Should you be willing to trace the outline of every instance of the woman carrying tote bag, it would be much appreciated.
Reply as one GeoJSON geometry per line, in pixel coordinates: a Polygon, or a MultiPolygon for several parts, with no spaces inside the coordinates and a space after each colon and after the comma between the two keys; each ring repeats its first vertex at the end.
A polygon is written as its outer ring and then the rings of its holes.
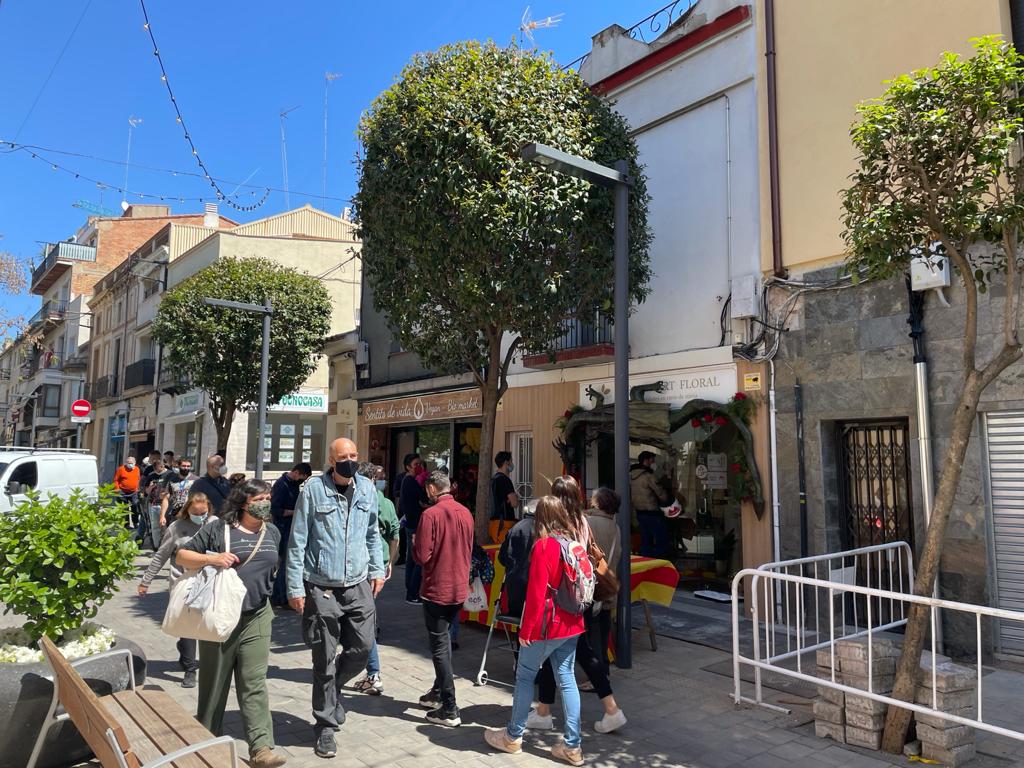
{"type": "Polygon", "coordinates": [[[250,756],[249,763],[253,768],[274,768],[285,764],[285,757],[273,753],[273,727],[266,684],[273,613],[269,601],[278,560],[280,533],[270,521],[270,484],[252,478],[233,487],[221,510],[223,524],[209,523],[177,551],[176,562],[181,568],[198,569],[211,565],[221,568],[235,568],[246,589],[241,616],[233,632],[223,643],[199,641],[200,652],[197,720],[215,735],[222,735],[222,722],[232,678],[237,680],[236,694],[243,721],[250,756]],[[229,546],[225,552],[225,526],[230,526],[229,546]]]}

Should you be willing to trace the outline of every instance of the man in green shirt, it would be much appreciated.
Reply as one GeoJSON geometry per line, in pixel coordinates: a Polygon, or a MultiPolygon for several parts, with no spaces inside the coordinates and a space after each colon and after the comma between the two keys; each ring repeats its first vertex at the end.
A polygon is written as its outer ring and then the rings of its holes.
{"type": "MultiPolygon", "coordinates": [[[[360,462],[357,472],[375,483],[377,489],[379,506],[378,521],[383,550],[383,561],[385,565],[385,582],[391,578],[393,565],[397,557],[400,533],[400,527],[394,504],[384,494],[387,484],[383,467],[367,462],[360,462]]],[[[355,690],[373,695],[380,695],[384,689],[380,672],[380,661],[377,643],[375,638],[367,661],[366,676],[356,684],[355,690]]]]}

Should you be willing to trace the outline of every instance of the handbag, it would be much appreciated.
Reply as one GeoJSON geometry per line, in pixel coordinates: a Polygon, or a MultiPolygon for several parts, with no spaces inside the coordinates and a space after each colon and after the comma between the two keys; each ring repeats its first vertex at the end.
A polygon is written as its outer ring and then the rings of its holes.
{"type": "MultiPolygon", "coordinates": [[[[171,637],[219,642],[224,642],[232,633],[240,620],[242,604],[246,595],[246,588],[235,568],[217,568],[212,577],[204,573],[204,569],[188,571],[172,589],[168,606],[162,625],[162,630],[171,637]],[[190,607],[186,601],[194,584],[201,579],[210,579],[213,583],[208,587],[213,592],[207,604],[203,609],[190,607]]],[[[259,538],[248,558],[237,567],[246,565],[258,551],[266,533],[265,524],[259,538]]],[[[224,552],[230,552],[230,526],[225,523],[224,534],[224,552]]]]}
{"type": "MultiPolygon", "coordinates": [[[[618,577],[610,567],[608,561],[600,547],[596,543],[591,537],[588,553],[592,562],[595,575],[594,604],[601,603],[615,598],[619,592],[620,584],[618,577]]],[[[613,543],[609,557],[613,555],[615,543],[613,543]]]]}
{"type": "Polygon", "coordinates": [[[474,613],[486,611],[488,607],[487,593],[484,587],[481,577],[477,576],[472,581],[469,594],[463,605],[463,609],[470,613],[474,613]]]}

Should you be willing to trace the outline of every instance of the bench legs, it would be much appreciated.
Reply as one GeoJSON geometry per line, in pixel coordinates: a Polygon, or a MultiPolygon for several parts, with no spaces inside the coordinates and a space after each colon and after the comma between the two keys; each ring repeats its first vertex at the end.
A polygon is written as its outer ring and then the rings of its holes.
{"type": "MultiPolygon", "coordinates": [[[[227,745],[231,756],[230,768],[237,768],[238,764],[237,748],[234,738],[230,736],[223,736],[205,740],[193,745],[186,746],[169,754],[147,763],[142,768],[157,768],[168,765],[181,758],[214,746],[227,745]]],[[[119,755],[120,751],[113,733],[109,729],[106,734],[108,740],[119,755]]],[[[123,768],[128,768],[127,764],[123,764],[123,768]]]]}

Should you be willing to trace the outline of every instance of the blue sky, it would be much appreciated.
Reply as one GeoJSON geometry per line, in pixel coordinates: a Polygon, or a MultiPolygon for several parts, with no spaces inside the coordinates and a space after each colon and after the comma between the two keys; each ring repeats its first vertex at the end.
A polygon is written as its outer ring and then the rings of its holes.
{"type": "MultiPolygon", "coordinates": [[[[360,114],[393,80],[412,54],[458,40],[489,38],[504,43],[516,35],[527,2],[504,0],[368,3],[320,0],[285,3],[255,0],[146,0],[146,5],[175,96],[199,152],[215,178],[281,188],[280,110],[300,105],[286,120],[290,205],[319,204],[322,185],[324,72],[342,74],[330,86],[328,190],[326,209],[338,214],[355,190],[355,130],[360,114]]],[[[0,153],[0,249],[35,261],[42,241],[67,239],[84,222],[85,213],[71,205],[80,199],[118,209],[122,195],[51,167],[52,162],[112,185],[123,186],[130,115],[144,121],[133,131],[128,189],[168,197],[175,213],[201,211],[203,203],[174,200],[212,194],[204,180],[148,170],[138,165],[196,172],[196,163],[179,129],[147,34],[138,0],[3,0],[0,11],[0,139],[117,161],[113,163],[39,150],[37,160],[25,152],[0,153]]],[[[590,49],[590,37],[614,22],[628,27],[666,3],[658,0],[545,0],[531,4],[533,18],[565,13],[558,27],[535,32],[537,43],[566,64],[590,49]]],[[[285,210],[284,194],[274,191],[261,209],[243,214],[221,205],[223,214],[243,222],[285,210]]],[[[35,311],[38,297],[4,297],[9,314],[35,311]]]]}

